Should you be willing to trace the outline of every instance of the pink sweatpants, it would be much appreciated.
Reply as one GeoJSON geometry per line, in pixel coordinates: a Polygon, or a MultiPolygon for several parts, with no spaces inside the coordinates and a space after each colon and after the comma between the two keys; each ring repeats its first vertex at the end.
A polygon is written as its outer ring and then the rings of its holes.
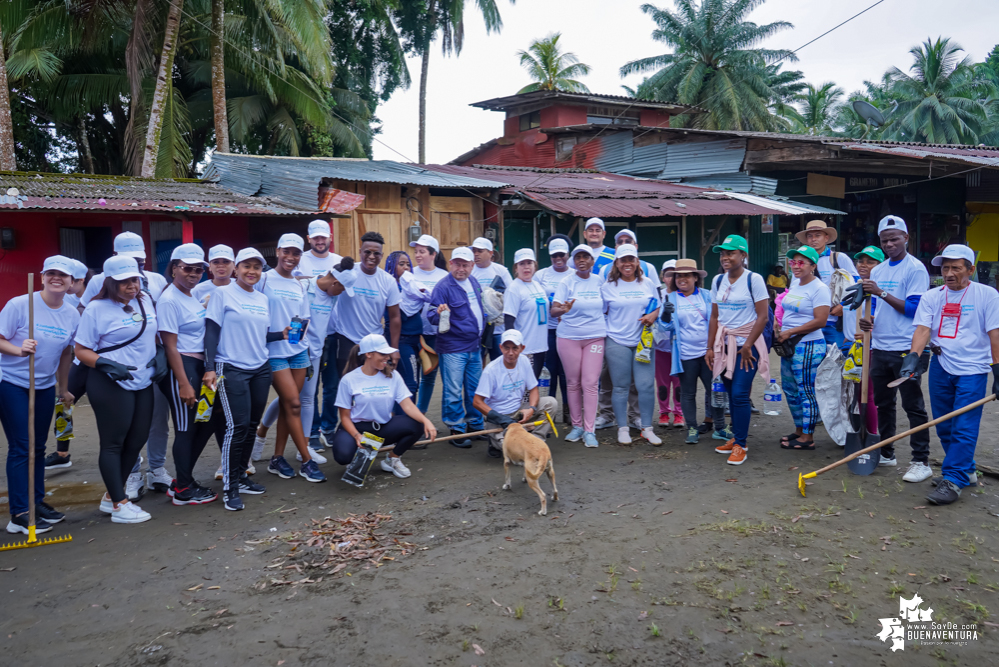
{"type": "Polygon", "coordinates": [[[598,387],[604,354],[604,338],[595,338],[584,340],[570,340],[558,337],[557,342],[558,352],[566,378],[569,409],[573,426],[582,426],[586,432],[594,432],[594,423],[598,407],[598,387]]]}
{"type": "Polygon", "coordinates": [[[655,378],[657,387],[660,416],[679,415],[682,419],[682,410],[680,400],[680,380],[679,376],[670,375],[672,355],[671,351],[655,350],[655,378]],[[672,408],[670,402],[672,396],[672,408]]]}

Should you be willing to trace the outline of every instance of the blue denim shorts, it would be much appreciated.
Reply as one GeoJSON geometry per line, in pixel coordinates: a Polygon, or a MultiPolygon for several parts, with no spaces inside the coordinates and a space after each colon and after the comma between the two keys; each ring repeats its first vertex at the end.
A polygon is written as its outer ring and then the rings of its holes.
{"type": "Polygon", "coordinates": [[[274,358],[269,360],[271,370],[274,372],[287,369],[304,369],[311,366],[311,361],[307,350],[304,350],[292,356],[285,358],[274,358]]]}

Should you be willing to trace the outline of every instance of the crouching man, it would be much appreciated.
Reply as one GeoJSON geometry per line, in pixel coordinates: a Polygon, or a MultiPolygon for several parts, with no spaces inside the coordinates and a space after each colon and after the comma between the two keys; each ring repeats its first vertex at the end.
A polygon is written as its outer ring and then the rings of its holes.
{"type": "MultiPolygon", "coordinates": [[[[993,390],[999,396],[999,307],[999,294],[992,288],[969,280],[974,271],[975,252],[967,246],[954,244],[946,247],[931,263],[940,268],[946,285],[931,290],[922,296],[914,318],[916,328],[909,353],[903,360],[900,376],[908,375],[918,380],[919,357],[928,343],[935,353],[929,367],[929,391],[933,417],[937,418],[971,404],[985,397],[990,366],[994,377],[993,390]]],[[[938,424],[936,430],[945,454],[941,477],[934,480],[936,487],[926,498],[930,502],[939,505],[951,504],[958,499],[964,487],[977,485],[974,456],[983,409],[980,407],[938,424]]]]}
{"type": "MultiPolygon", "coordinates": [[[[551,396],[542,397],[529,360],[521,354],[525,348],[521,332],[510,328],[502,334],[500,347],[501,357],[489,363],[483,371],[474,397],[473,406],[486,417],[486,428],[505,427],[514,422],[525,424],[545,418],[545,423],[534,429],[533,434],[545,439],[552,428],[543,413],[555,411],[557,400],[551,396]],[[525,402],[525,391],[529,392],[525,402]]],[[[489,456],[496,458],[501,458],[504,432],[489,435],[489,456]]]]}

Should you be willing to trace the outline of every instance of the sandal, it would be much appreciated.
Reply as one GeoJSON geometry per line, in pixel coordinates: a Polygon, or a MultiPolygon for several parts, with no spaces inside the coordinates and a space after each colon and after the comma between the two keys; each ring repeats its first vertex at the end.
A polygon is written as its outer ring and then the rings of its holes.
{"type": "Polygon", "coordinates": [[[793,440],[790,440],[786,443],[781,443],[781,448],[786,449],[804,451],[811,451],[815,449],[815,444],[814,440],[807,443],[797,439],[793,440]]]}
{"type": "Polygon", "coordinates": [[[796,432],[792,433],[781,437],[781,445],[783,446],[786,441],[788,442],[792,440],[796,440],[802,435],[796,432]]]}

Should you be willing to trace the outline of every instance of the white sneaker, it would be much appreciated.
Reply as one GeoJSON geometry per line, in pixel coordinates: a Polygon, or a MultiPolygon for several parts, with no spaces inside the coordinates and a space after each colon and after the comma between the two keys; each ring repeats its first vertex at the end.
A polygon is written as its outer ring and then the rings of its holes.
{"type": "Polygon", "coordinates": [[[907,471],[903,477],[903,481],[918,483],[930,478],[933,474],[930,466],[924,463],[913,461],[910,465],[907,471]]]}
{"type": "Polygon", "coordinates": [[[894,458],[887,458],[882,455],[879,460],[879,467],[882,466],[889,467],[893,467],[897,466],[897,459],[893,457],[894,458]]]}
{"type": "Polygon", "coordinates": [[[218,480],[223,480],[224,476],[223,472],[223,468],[220,464],[220,466],[218,469],[215,474],[215,479],[218,480]]]}
{"type": "Polygon", "coordinates": [[[106,494],[102,496],[100,503],[100,511],[108,514],[112,514],[114,510],[114,505],[110,498],[106,494]]]}
{"type": "Polygon", "coordinates": [[[611,427],[616,423],[613,419],[609,419],[604,417],[599,416],[595,419],[594,426],[594,430],[599,430],[611,427]]]}
{"type": "Polygon", "coordinates": [[[630,436],[630,431],[628,427],[619,427],[617,439],[619,444],[629,444],[633,441],[630,436]]]}
{"type": "Polygon", "coordinates": [[[248,475],[254,475],[256,472],[256,470],[252,463],[250,463],[247,468],[246,473],[248,475]]]}
{"type": "Polygon", "coordinates": [[[146,474],[146,485],[149,490],[153,490],[157,492],[164,493],[170,488],[173,478],[163,466],[152,470],[146,474]]]}
{"type": "Polygon", "coordinates": [[[112,509],[111,516],[112,522],[130,524],[141,523],[151,519],[151,515],[147,512],[143,511],[140,507],[130,502],[121,502],[116,509],[112,509]]]}
{"type": "Polygon", "coordinates": [[[141,472],[134,472],[128,476],[125,487],[126,497],[130,500],[137,500],[141,498],[145,489],[143,475],[141,472]]]}
{"type": "Polygon", "coordinates": [[[641,430],[641,436],[650,443],[657,446],[662,444],[662,440],[655,434],[652,427],[648,427],[641,430]]]}
{"type": "MultiPolygon", "coordinates": [[[[315,451],[310,449],[310,453],[312,460],[319,464],[323,464],[327,463],[328,459],[321,454],[315,451]]],[[[302,463],[303,459],[301,453],[296,452],[296,460],[302,463]]]]}
{"type": "Polygon", "coordinates": [[[256,436],[255,439],[251,454],[251,461],[259,461],[264,459],[263,451],[266,444],[266,436],[264,437],[256,436]]]}
{"type": "Polygon", "coordinates": [[[386,472],[390,472],[399,478],[410,478],[411,472],[408,468],[401,460],[401,458],[397,457],[388,456],[381,461],[381,469],[386,472]]]}

